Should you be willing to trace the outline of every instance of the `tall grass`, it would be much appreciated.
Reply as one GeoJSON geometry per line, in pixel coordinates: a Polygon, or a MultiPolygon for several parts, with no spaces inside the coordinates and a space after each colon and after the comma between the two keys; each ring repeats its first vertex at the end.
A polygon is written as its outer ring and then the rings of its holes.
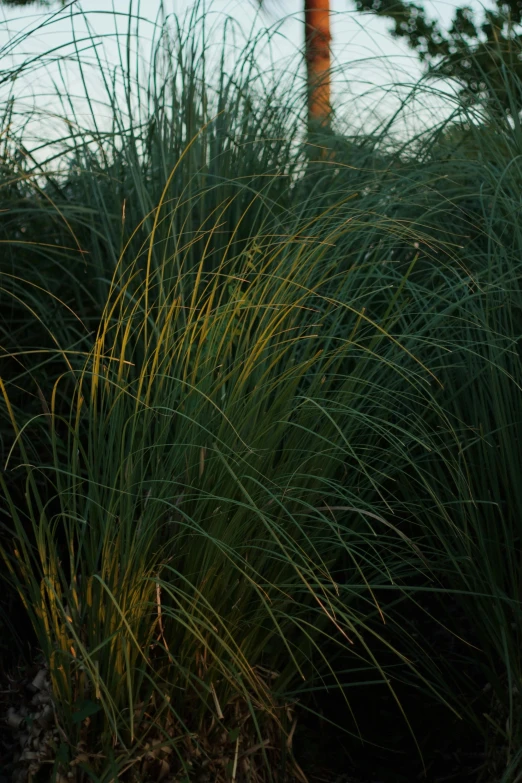
{"type": "Polygon", "coordinates": [[[486,732],[493,721],[503,757],[491,761],[507,783],[519,774],[520,727],[513,689],[519,685],[520,557],[517,425],[520,417],[518,227],[518,131],[457,108],[453,120],[394,148],[388,127],[372,138],[304,138],[297,85],[292,97],[262,71],[257,58],[262,41],[250,42],[231,71],[224,55],[209,72],[204,18],[195,10],[184,25],[176,19],[157,25],[146,79],[133,50],[133,16],[117,70],[109,72],[97,48],[94,66],[77,57],[91,115],[86,122],[69,92],[62,90],[64,134],[27,154],[27,136],[16,137],[17,101],[9,102],[3,139],[1,299],[2,553],[8,581],[22,603],[48,668],[60,739],[46,761],[53,774],[104,781],[122,777],[145,780],[164,774],[250,780],[303,776],[291,752],[296,719],[309,692],[333,683],[346,697],[346,729],[358,734],[349,692],[363,666],[387,688],[408,723],[393,685],[405,679],[486,732]],[[475,634],[466,654],[507,710],[501,719],[483,718],[471,704],[477,683],[455,673],[455,661],[429,659],[430,641],[414,637],[407,616],[429,594],[459,600],[475,634]],[[93,66],[106,89],[105,124],[88,86],[93,66]]]}

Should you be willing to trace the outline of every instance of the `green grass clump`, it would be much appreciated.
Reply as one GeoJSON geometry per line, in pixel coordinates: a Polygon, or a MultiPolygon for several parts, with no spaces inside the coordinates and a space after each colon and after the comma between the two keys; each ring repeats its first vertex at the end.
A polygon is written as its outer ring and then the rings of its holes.
{"type": "MultiPolygon", "coordinates": [[[[378,665],[369,641],[382,614],[372,590],[381,585],[395,588],[423,565],[416,548],[387,518],[397,504],[392,493],[381,488],[385,481],[397,480],[410,465],[412,452],[431,448],[420,417],[410,418],[413,405],[421,408],[431,400],[426,369],[353,304],[343,290],[356,285],[360,296],[382,295],[367,269],[354,281],[318,272],[317,258],[340,231],[353,229],[353,215],[338,207],[333,237],[330,214],[313,221],[314,242],[300,238],[307,225],[297,224],[287,237],[257,236],[242,254],[222,258],[221,268],[205,273],[206,256],[194,270],[179,252],[168,256],[160,268],[148,263],[157,244],[155,228],[171,218],[171,205],[159,204],[144,251],[130,262],[122,255],[92,348],[79,370],[63,354],[63,371],[52,387],[47,411],[39,416],[48,428],[47,463],[28,454],[38,423],[33,418],[20,431],[4,385],[4,402],[16,436],[8,466],[20,452],[26,484],[24,502],[18,504],[4,482],[17,548],[3,551],[48,665],[65,737],[75,746],[87,741],[85,727],[76,716],[86,702],[101,708],[89,721],[89,736],[103,760],[90,764],[99,776],[105,767],[108,751],[116,742],[119,770],[138,764],[146,741],[166,741],[175,751],[185,734],[206,739],[211,730],[238,732],[250,715],[253,744],[263,747],[266,718],[284,727],[285,692],[297,690],[300,679],[333,669],[322,648],[327,639],[334,649],[350,646],[352,656],[378,665]],[[381,365],[387,367],[386,386],[378,380],[381,365]],[[387,419],[391,404],[395,408],[393,425],[387,419]],[[196,281],[187,286],[184,273],[196,281]]],[[[164,247],[178,238],[166,235],[164,247]]]]}
{"type": "MultiPolygon", "coordinates": [[[[356,736],[359,729],[350,696],[363,671],[389,691],[395,710],[415,733],[395,687],[405,683],[469,721],[488,739],[488,773],[511,783],[519,773],[522,724],[518,720],[520,609],[520,340],[519,127],[457,105],[452,118],[398,145],[389,126],[370,138],[333,134],[304,138],[298,95],[265,74],[257,57],[263,41],[250,42],[231,70],[224,54],[210,67],[204,17],[195,10],[184,26],[175,19],[155,25],[150,70],[142,74],[132,13],[119,67],[110,72],[96,46],[89,64],[78,47],[77,65],[91,114],[86,120],[69,91],[62,90],[64,133],[27,151],[28,129],[14,99],[6,104],[0,178],[0,260],[2,554],[11,604],[22,606],[49,679],[57,731],[41,759],[21,758],[17,772],[100,781],[158,779],[272,780],[303,776],[291,751],[296,723],[316,708],[309,695],[329,686],[345,698],[344,729],[356,736]],[[410,616],[439,597],[437,617],[461,637],[463,617],[474,631],[454,656],[438,660],[433,638],[418,639],[410,616]],[[474,703],[478,685],[492,687],[498,715],[474,703]],[[86,86],[94,71],[107,91],[103,113],[86,86]],[[460,608],[455,622],[443,612],[449,596],[460,608]]],[[[3,621],[23,638],[12,608],[3,621]]]]}

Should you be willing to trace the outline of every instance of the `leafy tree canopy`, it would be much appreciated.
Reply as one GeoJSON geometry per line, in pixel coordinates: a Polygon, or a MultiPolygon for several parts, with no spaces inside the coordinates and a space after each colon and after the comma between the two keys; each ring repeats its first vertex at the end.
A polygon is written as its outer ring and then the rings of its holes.
{"type": "Polygon", "coordinates": [[[463,96],[471,102],[485,101],[492,112],[518,113],[522,107],[522,95],[518,86],[522,84],[522,0],[496,0],[493,8],[485,10],[480,20],[469,6],[463,6],[456,9],[452,23],[448,30],[444,30],[437,21],[430,19],[421,5],[400,0],[354,0],[358,11],[369,12],[393,21],[392,35],[397,38],[405,39],[409,45],[427,65],[429,74],[438,77],[455,79],[460,85],[463,96]]]}

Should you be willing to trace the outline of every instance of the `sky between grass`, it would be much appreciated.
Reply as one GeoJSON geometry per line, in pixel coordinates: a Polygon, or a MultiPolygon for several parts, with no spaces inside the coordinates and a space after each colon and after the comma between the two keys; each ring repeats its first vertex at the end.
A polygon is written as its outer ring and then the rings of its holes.
{"type": "MultiPolygon", "coordinates": [[[[340,117],[350,126],[370,126],[393,110],[397,93],[387,91],[391,84],[403,83],[405,90],[417,81],[423,71],[416,57],[403,42],[395,41],[388,32],[389,23],[375,17],[355,13],[349,0],[331,0],[332,16],[334,85],[333,89],[334,101],[340,117]],[[357,119],[352,111],[357,104],[357,119]]],[[[1,68],[6,68],[26,54],[48,51],[51,46],[64,47],[61,51],[71,51],[72,27],[80,40],[89,28],[103,39],[104,55],[111,64],[118,61],[115,32],[124,34],[126,27],[126,15],[130,9],[141,15],[140,44],[145,67],[149,51],[147,42],[152,36],[154,22],[159,20],[160,0],[80,0],[66,11],[50,13],[36,7],[14,8],[0,7],[0,45],[25,31],[34,31],[11,52],[2,58],[1,68]],[[38,30],[42,22],[50,19],[51,23],[38,30]]],[[[260,57],[266,59],[265,69],[284,74],[299,68],[305,77],[301,54],[303,43],[303,0],[267,0],[264,12],[259,12],[255,0],[207,0],[208,27],[213,29],[212,37],[218,56],[223,36],[223,25],[226,17],[232,17],[236,23],[237,49],[241,49],[241,40],[250,38],[268,27],[273,33],[270,46],[260,46],[260,57]]],[[[60,110],[55,95],[56,67],[35,74],[31,73],[17,83],[15,95],[40,108],[60,110]]],[[[429,13],[448,23],[458,3],[431,0],[428,4],[429,13]]],[[[166,11],[184,18],[193,3],[182,0],[165,0],[166,11]]],[[[428,114],[447,111],[443,101],[430,96],[428,114]]],[[[74,93],[78,76],[72,65],[67,67],[70,91],[74,93]]],[[[423,108],[413,104],[410,116],[422,124],[423,108]]],[[[229,52],[232,61],[236,55],[231,45],[229,52]]],[[[90,85],[95,94],[100,85],[90,85]]],[[[480,8],[476,0],[470,4],[480,8]]],[[[100,118],[104,110],[100,105],[100,118]]]]}

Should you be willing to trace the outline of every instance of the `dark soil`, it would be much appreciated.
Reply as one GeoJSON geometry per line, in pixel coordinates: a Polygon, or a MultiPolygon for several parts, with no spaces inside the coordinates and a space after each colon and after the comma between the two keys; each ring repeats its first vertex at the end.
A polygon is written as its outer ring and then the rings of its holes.
{"type": "MultiPolygon", "coordinates": [[[[437,622],[437,618],[471,643],[478,645],[466,617],[465,607],[447,594],[442,600],[433,594],[423,593],[415,597],[435,619],[431,619],[422,609],[410,603],[404,605],[398,624],[425,640],[440,668],[445,682],[451,682],[459,696],[454,705],[464,716],[460,720],[433,695],[421,689],[407,668],[398,669],[396,657],[385,649],[375,650],[378,659],[394,678],[393,687],[410,724],[410,729],[386,684],[368,685],[365,680],[377,678],[365,672],[349,674],[350,687],[346,691],[362,737],[369,741],[361,742],[357,737],[357,730],[343,696],[335,687],[315,693],[314,698],[303,698],[301,715],[294,738],[294,749],[297,760],[311,783],[446,783],[494,783],[493,777],[485,772],[485,739],[469,718],[470,711],[480,717],[491,708],[491,697],[484,690],[486,683],[477,662],[478,651],[471,649],[437,622]],[[413,740],[412,729],[418,745],[413,740]]],[[[27,639],[31,636],[26,615],[11,596],[13,624],[11,635],[27,639]]],[[[13,649],[18,648],[18,668],[22,663],[18,645],[3,645],[3,659],[10,669],[14,664],[13,649]]],[[[0,739],[0,775],[8,759],[10,744],[5,736],[0,739]]],[[[354,668],[353,658],[335,662],[338,669],[349,671],[354,668]]],[[[391,634],[389,641],[397,644],[397,640],[391,634]]]]}

